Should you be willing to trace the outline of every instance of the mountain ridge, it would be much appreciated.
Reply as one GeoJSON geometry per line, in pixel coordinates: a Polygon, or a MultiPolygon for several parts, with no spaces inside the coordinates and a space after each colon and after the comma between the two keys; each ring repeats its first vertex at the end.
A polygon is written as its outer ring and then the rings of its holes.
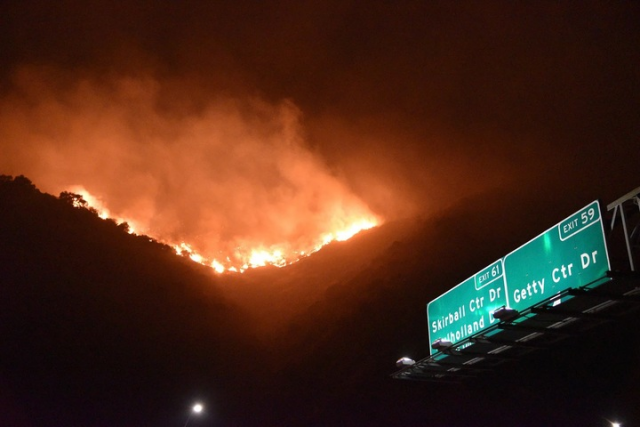
{"type": "Polygon", "coordinates": [[[590,195],[578,195],[531,215],[544,199],[509,190],[469,197],[431,217],[396,222],[372,229],[345,242],[335,243],[290,266],[256,269],[240,274],[218,274],[146,236],[129,235],[124,227],[59,198],[39,192],[26,177],[0,177],[0,387],[0,421],[14,426],[170,426],[184,424],[183,411],[196,397],[213,407],[200,423],[246,426],[411,425],[455,426],[488,425],[497,415],[486,402],[500,402],[510,418],[521,425],[593,424],[593,417],[617,402],[626,402],[627,408],[638,407],[633,391],[640,372],[635,362],[640,355],[640,319],[629,318],[624,327],[604,328],[585,338],[512,364],[456,387],[391,380],[394,361],[403,355],[418,359],[428,354],[425,304],[558,220],[558,216],[569,214],[590,195]],[[564,395],[552,402],[542,400],[551,383],[564,395]],[[626,343],[625,352],[612,352],[606,345],[608,338],[626,343]],[[463,401],[465,411],[439,411],[463,401]]]}

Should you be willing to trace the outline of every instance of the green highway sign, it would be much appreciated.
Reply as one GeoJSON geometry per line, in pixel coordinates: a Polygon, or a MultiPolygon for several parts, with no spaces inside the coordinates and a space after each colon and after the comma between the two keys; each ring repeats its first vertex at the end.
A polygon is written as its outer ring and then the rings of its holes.
{"type": "MultiPolygon", "coordinates": [[[[599,202],[595,201],[520,247],[490,265],[431,302],[427,306],[430,343],[440,338],[455,344],[481,331],[498,322],[492,315],[493,311],[503,306],[522,311],[569,288],[578,288],[604,277],[610,268],[599,202]]],[[[437,350],[431,349],[432,355],[437,350]]]]}
{"type": "Polygon", "coordinates": [[[507,274],[505,286],[507,290],[507,305],[511,308],[521,311],[568,288],[579,288],[605,276],[610,267],[599,204],[595,201],[504,257],[504,264],[507,274]]]}
{"type": "MultiPolygon", "coordinates": [[[[447,292],[427,305],[427,316],[429,324],[429,343],[439,338],[445,339],[453,343],[458,342],[498,322],[491,316],[492,312],[506,304],[505,286],[502,259],[494,263],[447,292]]],[[[432,349],[431,354],[436,351],[432,349]]]]}

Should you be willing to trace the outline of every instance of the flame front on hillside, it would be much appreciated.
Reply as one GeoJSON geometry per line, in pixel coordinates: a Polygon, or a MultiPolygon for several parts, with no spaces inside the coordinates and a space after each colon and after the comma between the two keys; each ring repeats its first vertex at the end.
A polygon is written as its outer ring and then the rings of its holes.
{"type": "Polygon", "coordinates": [[[359,231],[377,225],[381,220],[354,192],[338,167],[331,168],[307,140],[302,113],[292,101],[269,102],[253,96],[212,95],[203,103],[176,102],[174,87],[182,87],[183,81],[158,81],[152,77],[116,77],[104,80],[81,79],[73,81],[41,69],[25,67],[15,72],[12,90],[0,98],[0,139],[4,143],[0,164],[3,173],[29,176],[45,191],[53,194],[68,191],[80,194],[101,216],[127,222],[132,232],[148,235],[175,248],[176,252],[221,271],[240,271],[264,265],[284,266],[315,251],[331,241],[348,239],[359,231]]]}
{"type": "MultiPolygon", "coordinates": [[[[113,218],[110,212],[99,198],[94,196],[81,186],[73,186],[68,189],[72,193],[80,195],[86,201],[88,206],[96,210],[100,218],[105,219],[110,218],[119,223],[125,222],[129,225],[128,229],[130,234],[145,234],[174,248],[177,254],[188,257],[195,262],[212,267],[217,273],[230,272],[242,272],[248,269],[270,265],[281,267],[291,264],[306,256],[310,255],[333,241],[346,241],[361,231],[377,226],[379,220],[372,215],[367,218],[355,218],[350,221],[344,221],[345,227],[329,231],[315,239],[315,244],[307,248],[290,249],[288,253],[285,248],[292,246],[287,244],[273,245],[267,249],[263,246],[237,248],[234,253],[222,258],[216,258],[205,253],[201,253],[191,245],[185,242],[175,243],[157,235],[151,230],[141,229],[136,220],[128,218],[113,218]]],[[[76,202],[75,207],[86,207],[76,202]]]]}

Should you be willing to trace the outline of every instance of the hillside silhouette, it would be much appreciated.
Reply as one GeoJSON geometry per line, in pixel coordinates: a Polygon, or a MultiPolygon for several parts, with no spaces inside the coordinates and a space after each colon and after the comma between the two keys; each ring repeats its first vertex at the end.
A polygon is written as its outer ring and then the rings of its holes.
{"type": "Polygon", "coordinates": [[[486,425],[505,415],[517,425],[597,425],[614,408],[638,407],[640,324],[636,315],[622,324],[599,328],[585,338],[577,338],[554,350],[548,349],[457,386],[392,380],[395,360],[402,356],[421,358],[428,354],[425,304],[589,201],[584,193],[557,203],[557,210],[538,210],[536,215],[529,214],[554,194],[532,196],[508,191],[468,198],[434,216],[390,223],[328,247],[286,268],[265,267],[240,274],[219,275],[146,236],[129,235],[126,225],[100,218],[72,193],[56,197],[40,192],[28,178],[1,176],[0,187],[0,422],[15,426],[183,426],[187,409],[194,399],[203,399],[209,409],[196,424],[249,426],[418,425],[449,426],[486,425]],[[611,351],[609,341],[624,343],[624,351],[611,351]]]}
{"type": "Polygon", "coordinates": [[[0,328],[3,344],[0,382],[9,395],[2,396],[5,416],[12,413],[26,425],[97,425],[142,425],[151,408],[166,406],[168,413],[186,403],[175,397],[187,398],[212,378],[227,391],[240,386],[241,378],[231,378],[231,368],[245,363],[256,353],[254,336],[245,324],[241,310],[222,295],[210,270],[175,254],[174,250],[147,237],[128,234],[125,226],[101,219],[92,210],[74,207],[70,201],[39,192],[26,177],[3,177],[0,181],[0,328]]]}

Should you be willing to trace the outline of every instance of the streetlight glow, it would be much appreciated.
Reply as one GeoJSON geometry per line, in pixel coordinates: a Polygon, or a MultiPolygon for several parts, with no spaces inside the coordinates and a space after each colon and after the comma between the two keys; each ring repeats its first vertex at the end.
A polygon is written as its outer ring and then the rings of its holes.
{"type": "Polygon", "coordinates": [[[187,427],[192,417],[193,414],[198,415],[203,411],[204,407],[201,403],[195,403],[192,407],[188,417],[183,427],[187,427]]]}

